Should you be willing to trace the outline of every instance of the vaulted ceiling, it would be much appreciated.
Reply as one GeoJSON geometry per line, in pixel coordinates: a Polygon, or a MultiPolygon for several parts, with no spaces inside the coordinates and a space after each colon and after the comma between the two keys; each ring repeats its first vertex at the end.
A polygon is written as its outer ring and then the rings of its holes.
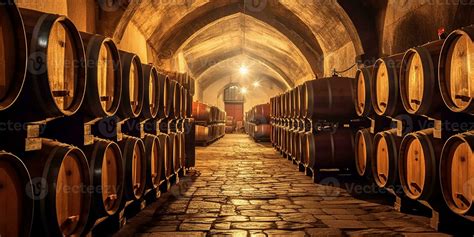
{"type": "MultiPolygon", "coordinates": [[[[303,1],[293,0],[186,0],[168,1],[143,0],[131,2],[121,10],[120,17],[109,15],[109,23],[101,30],[112,35],[119,41],[129,22],[133,22],[148,40],[150,45],[162,61],[176,61],[178,56],[184,60],[191,74],[195,76],[204,89],[216,83],[228,83],[229,78],[235,78],[234,74],[240,65],[250,65],[250,70],[255,72],[248,77],[266,78],[283,90],[293,87],[303,81],[327,74],[326,56],[343,48],[350,51],[350,55],[359,55],[365,53],[359,37],[358,30],[337,0],[307,0],[303,1]]],[[[105,17],[110,13],[104,12],[105,17]]]]}

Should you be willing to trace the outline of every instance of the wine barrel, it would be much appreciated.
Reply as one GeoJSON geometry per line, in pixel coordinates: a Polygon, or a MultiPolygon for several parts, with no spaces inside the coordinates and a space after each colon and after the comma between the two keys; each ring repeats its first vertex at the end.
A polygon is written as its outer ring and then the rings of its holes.
{"type": "Polygon", "coordinates": [[[177,81],[171,79],[169,88],[168,93],[167,103],[170,111],[169,116],[169,117],[173,119],[177,119],[179,117],[181,108],[180,99],[180,90],[181,86],[179,85],[177,81]]]}
{"type": "Polygon", "coordinates": [[[145,88],[144,91],[144,97],[143,108],[141,113],[141,117],[148,119],[152,119],[156,118],[160,109],[160,102],[161,98],[160,93],[161,89],[158,87],[160,86],[158,73],[155,67],[151,64],[145,65],[143,63],[142,68],[145,88]]]}
{"type": "Polygon", "coordinates": [[[439,192],[440,188],[438,175],[439,159],[443,144],[440,139],[435,139],[433,136],[433,129],[429,129],[407,134],[402,141],[400,149],[398,168],[401,185],[406,196],[414,200],[432,200],[439,192]]]}
{"type": "Polygon", "coordinates": [[[43,139],[41,150],[27,153],[24,160],[36,187],[40,189],[40,192],[35,192],[33,198],[35,201],[35,218],[33,224],[34,236],[69,236],[82,234],[86,226],[90,210],[91,200],[91,193],[85,190],[91,185],[91,176],[87,159],[82,151],[77,148],[51,140],[43,139]]]}
{"type": "Polygon", "coordinates": [[[187,118],[188,104],[188,95],[189,93],[187,89],[183,87],[182,86],[181,97],[181,116],[179,116],[183,119],[187,118]]]}
{"type": "Polygon", "coordinates": [[[302,119],[304,118],[304,113],[307,111],[304,111],[304,108],[306,108],[306,104],[305,106],[306,100],[306,93],[304,85],[299,85],[297,90],[298,110],[297,114],[297,118],[302,119]]]}
{"type": "Polygon", "coordinates": [[[193,110],[193,96],[189,93],[188,92],[186,103],[187,103],[186,108],[186,114],[187,118],[191,118],[194,117],[193,110]]]}
{"type": "Polygon", "coordinates": [[[128,118],[137,118],[140,114],[143,108],[144,100],[144,94],[145,86],[141,62],[139,57],[135,54],[122,51],[119,51],[121,60],[122,68],[122,88],[121,103],[117,115],[123,119],[128,118]]]}
{"type": "Polygon", "coordinates": [[[170,139],[169,135],[165,134],[159,134],[158,136],[162,150],[161,154],[160,152],[161,158],[159,159],[163,160],[164,168],[164,172],[162,175],[161,179],[163,179],[167,180],[171,177],[172,171],[172,150],[170,150],[170,139]]]}
{"type": "Polygon", "coordinates": [[[373,112],[371,101],[371,87],[373,78],[372,76],[373,70],[373,66],[368,67],[360,68],[357,71],[355,76],[356,80],[356,84],[355,106],[356,112],[358,116],[365,117],[371,115],[373,112]]]}
{"type": "Polygon", "coordinates": [[[210,111],[210,107],[206,104],[199,102],[193,102],[193,112],[194,118],[196,122],[202,122],[209,123],[211,122],[210,111]]]}
{"type": "Polygon", "coordinates": [[[181,132],[179,133],[178,134],[179,138],[180,142],[179,141],[180,147],[179,146],[180,156],[180,167],[184,169],[186,166],[186,158],[187,160],[186,153],[186,138],[185,133],[181,132]]]}
{"type": "Polygon", "coordinates": [[[146,134],[144,140],[145,149],[146,155],[146,164],[147,168],[146,175],[146,180],[147,188],[155,189],[159,187],[159,186],[164,179],[164,169],[165,163],[164,156],[160,153],[164,153],[159,137],[155,136],[156,135],[146,134]]]}
{"type": "Polygon", "coordinates": [[[81,110],[91,117],[100,117],[113,116],[117,111],[120,104],[122,85],[120,57],[117,47],[112,39],[102,36],[81,32],[81,36],[85,47],[86,47],[87,65],[87,73],[86,94],[81,110]]]}
{"type": "Polygon", "coordinates": [[[12,0],[2,0],[0,6],[0,72],[0,111],[6,110],[14,104],[20,94],[24,83],[27,67],[27,58],[28,54],[27,45],[27,39],[25,34],[25,30],[22,17],[14,1],[12,0]]]}
{"type": "Polygon", "coordinates": [[[321,132],[315,135],[311,134],[307,136],[306,146],[308,147],[308,161],[307,167],[314,171],[322,169],[352,169],[354,166],[354,135],[352,130],[348,128],[334,128],[337,130],[333,131],[321,132]]]}
{"type": "Polygon", "coordinates": [[[180,140],[178,134],[176,133],[170,133],[169,136],[170,140],[169,145],[169,149],[171,156],[172,165],[171,166],[172,174],[174,174],[178,172],[181,167],[180,168],[181,163],[180,158],[180,153],[179,148],[180,150],[180,143],[179,145],[180,140]]]}
{"type": "Polygon", "coordinates": [[[438,68],[435,63],[439,57],[441,48],[443,44],[444,40],[439,40],[421,46],[410,49],[406,52],[401,63],[400,76],[400,97],[405,110],[411,114],[422,115],[432,115],[440,110],[442,103],[438,82],[438,68]]]}
{"type": "Polygon", "coordinates": [[[291,111],[291,118],[298,118],[299,114],[300,103],[299,98],[299,89],[300,88],[296,87],[290,91],[291,103],[291,108],[290,113],[291,111]]]}
{"type": "Polygon", "coordinates": [[[0,150],[0,204],[2,207],[0,218],[0,236],[15,236],[26,237],[31,236],[31,228],[33,220],[33,213],[34,201],[28,196],[34,193],[29,172],[23,162],[19,158],[12,154],[0,150]]]}
{"type": "Polygon", "coordinates": [[[391,129],[393,130],[384,131],[376,134],[374,138],[374,143],[373,158],[371,167],[373,176],[376,184],[381,188],[393,188],[399,184],[398,171],[398,154],[402,138],[398,137],[396,129],[391,129]]]}
{"type": "Polygon", "coordinates": [[[377,115],[384,116],[395,116],[404,109],[400,101],[399,76],[401,60],[403,59],[403,54],[398,54],[389,57],[378,59],[374,66],[373,77],[374,77],[371,89],[372,102],[372,106],[377,115]]]}
{"type": "Polygon", "coordinates": [[[125,201],[138,200],[143,196],[145,190],[146,182],[146,164],[147,164],[144,144],[142,140],[131,136],[124,135],[122,140],[119,144],[121,148],[123,155],[124,168],[125,170],[124,195],[125,201]]]}
{"type": "Polygon", "coordinates": [[[263,104],[255,106],[254,114],[254,118],[253,120],[257,125],[262,124],[269,124],[270,122],[270,104],[263,104]]]}
{"type": "Polygon", "coordinates": [[[299,162],[301,158],[300,145],[299,132],[294,130],[291,133],[291,144],[292,148],[291,148],[294,159],[299,162]]]}
{"type": "Polygon", "coordinates": [[[337,119],[335,120],[344,119],[348,119],[356,117],[355,109],[353,105],[355,79],[351,78],[335,77],[330,78],[323,78],[310,81],[307,81],[304,85],[306,97],[305,106],[304,110],[306,111],[305,118],[312,119],[337,119]]]}
{"type": "Polygon", "coordinates": [[[195,133],[196,141],[198,142],[205,143],[209,141],[210,136],[211,136],[209,127],[205,126],[196,125],[196,129],[195,133]]]}
{"type": "Polygon", "coordinates": [[[440,163],[440,176],[441,188],[444,199],[448,207],[455,213],[463,216],[474,217],[474,207],[473,203],[474,199],[474,157],[473,153],[474,145],[474,132],[472,131],[466,133],[455,135],[448,139],[445,144],[442,151],[440,163]]]}
{"type": "Polygon", "coordinates": [[[92,228],[98,218],[100,218],[113,215],[120,211],[121,207],[124,185],[124,170],[121,150],[117,144],[111,141],[96,138],[94,144],[85,147],[84,152],[89,161],[91,178],[91,184],[95,191],[92,194],[92,198],[90,212],[87,225],[84,232],[89,232],[92,228]]]}
{"type": "Polygon", "coordinates": [[[299,146],[300,154],[300,160],[299,158],[300,163],[306,166],[309,164],[309,153],[308,155],[309,150],[307,144],[307,136],[312,135],[312,133],[310,132],[300,132],[298,137],[300,148],[299,146]]]}
{"type": "Polygon", "coordinates": [[[460,112],[474,114],[474,84],[473,80],[474,74],[473,66],[474,62],[474,45],[473,41],[474,37],[474,25],[460,29],[453,32],[448,36],[443,45],[439,59],[439,84],[443,101],[449,109],[455,112],[460,112]]]}
{"type": "Polygon", "coordinates": [[[166,118],[168,117],[170,112],[170,108],[168,104],[168,98],[170,83],[170,81],[167,75],[160,73],[158,73],[158,78],[159,88],[160,92],[158,93],[160,98],[158,114],[157,117],[161,119],[166,118]]]}
{"type": "Polygon", "coordinates": [[[355,164],[356,170],[359,176],[369,177],[371,174],[371,163],[373,159],[373,141],[374,135],[370,133],[370,129],[362,129],[357,132],[355,136],[355,164]]]}
{"type": "MultiPolygon", "coordinates": [[[[27,38],[29,57],[27,65],[28,69],[26,79],[23,85],[22,91],[16,103],[8,109],[7,114],[0,116],[19,121],[37,121],[60,116],[70,116],[76,113],[80,109],[85,95],[86,83],[86,72],[84,47],[79,33],[73,23],[66,16],[55,15],[24,9],[20,9],[23,20],[27,38]]],[[[10,87],[17,88],[18,85],[12,84],[10,75],[9,83],[10,87]]],[[[18,73],[22,73],[20,67],[13,70],[18,70],[18,73]]],[[[21,58],[21,49],[18,54],[21,58]]],[[[17,82],[21,84],[21,79],[17,82]]],[[[13,92],[18,89],[12,89],[13,92]]],[[[14,14],[12,10],[10,14],[14,14]]]]}

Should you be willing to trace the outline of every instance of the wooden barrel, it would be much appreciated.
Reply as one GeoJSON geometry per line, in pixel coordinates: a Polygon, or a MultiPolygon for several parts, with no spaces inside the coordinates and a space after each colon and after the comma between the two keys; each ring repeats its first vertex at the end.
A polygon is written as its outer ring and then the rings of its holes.
{"type": "Polygon", "coordinates": [[[429,43],[422,46],[409,49],[405,54],[402,61],[400,71],[400,97],[405,110],[411,114],[422,115],[431,115],[440,111],[440,105],[442,105],[442,101],[439,90],[438,81],[438,68],[436,63],[439,57],[440,51],[444,41],[442,39],[434,42],[429,43]]]}
{"type": "Polygon", "coordinates": [[[325,169],[352,169],[354,166],[354,135],[352,130],[348,128],[338,128],[334,131],[321,132],[315,135],[311,134],[307,136],[306,144],[308,148],[308,167],[314,171],[325,169]]]}
{"type": "Polygon", "coordinates": [[[20,9],[24,22],[25,30],[27,38],[29,57],[27,65],[28,69],[26,79],[17,102],[8,111],[7,117],[19,121],[36,121],[54,117],[65,116],[70,116],[74,114],[80,109],[85,95],[86,83],[86,75],[85,56],[84,49],[80,35],[73,23],[66,16],[55,15],[24,9],[20,9]]]}
{"type": "Polygon", "coordinates": [[[381,188],[393,188],[399,184],[398,171],[398,159],[399,149],[401,142],[402,138],[398,137],[396,129],[391,129],[393,130],[384,131],[376,134],[374,138],[374,147],[372,165],[372,173],[376,184],[381,188]]]}
{"type": "Polygon", "coordinates": [[[474,207],[473,203],[474,199],[474,157],[473,153],[474,145],[474,132],[472,131],[466,133],[453,136],[446,141],[442,151],[440,165],[440,176],[441,188],[444,199],[449,208],[455,213],[463,216],[474,217],[474,207]]]}
{"type": "Polygon", "coordinates": [[[176,80],[171,80],[168,92],[168,96],[167,103],[169,108],[170,114],[169,112],[169,117],[173,119],[177,119],[179,117],[181,108],[180,99],[180,89],[181,87],[176,80]]]}
{"type": "Polygon", "coordinates": [[[180,146],[180,141],[179,137],[177,133],[170,133],[169,136],[170,140],[169,145],[169,150],[171,154],[172,165],[171,166],[172,170],[172,174],[174,174],[178,172],[181,167],[180,154],[180,150],[179,152],[180,146]]]}
{"type": "Polygon", "coordinates": [[[160,109],[160,89],[159,76],[157,71],[155,67],[151,64],[143,64],[142,69],[144,81],[145,88],[144,89],[144,97],[143,108],[140,116],[145,119],[152,119],[156,118],[160,109]]]}
{"type": "Polygon", "coordinates": [[[31,229],[33,218],[33,209],[34,203],[32,199],[28,196],[34,193],[29,172],[23,162],[19,158],[12,154],[0,150],[0,204],[2,207],[2,213],[0,216],[0,236],[15,236],[26,237],[31,236],[31,229]]]}
{"type": "Polygon", "coordinates": [[[353,103],[355,83],[355,79],[351,78],[335,77],[330,78],[324,78],[308,81],[304,84],[306,96],[305,109],[306,113],[304,118],[313,119],[335,119],[339,120],[348,119],[356,117],[355,109],[353,103]]]}
{"type": "Polygon", "coordinates": [[[120,55],[122,67],[122,87],[121,104],[118,111],[118,115],[123,119],[128,118],[135,118],[139,116],[143,108],[144,100],[144,94],[145,86],[141,62],[139,57],[135,54],[122,51],[120,51],[120,55]]]}
{"type": "Polygon", "coordinates": [[[270,118],[274,118],[274,99],[276,98],[272,97],[270,99],[270,118]]]}
{"type": "Polygon", "coordinates": [[[34,182],[34,185],[40,190],[35,192],[33,198],[35,201],[35,217],[33,226],[34,235],[39,236],[68,236],[75,235],[79,236],[85,229],[90,210],[91,200],[91,193],[85,190],[91,185],[91,176],[87,159],[82,151],[77,148],[51,140],[43,139],[41,150],[27,153],[24,160],[34,182]]]}
{"type": "Polygon", "coordinates": [[[474,45],[473,41],[474,37],[474,25],[460,29],[453,32],[448,36],[444,43],[439,59],[439,83],[442,97],[446,105],[451,110],[455,112],[460,112],[474,114],[474,84],[473,79],[474,71],[473,67],[474,61],[474,45]]]}
{"type": "Polygon", "coordinates": [[[27,58],[28,54],[27,45],[27,39],[25,34],[25,30],[22,17],[18,9],[13,0],[2,0],[0,6],[0,59],[0,111],[8,109],[17,99],[21,92],[25,79],[27,67],[27,58]]]}
{"type": "Polygon", "coordinates": [[[374,135],[370,133],[370,129],[366,128],[368,129],[363,129],[358,131],[355,136],[355,164],[356,170],[359,176],[369,177],[371,174],[371,162],[373,158],[373,139],[374,135]]]}
{"type": "Polygon", "coordinates": [[[123,154],[123,158],[125,174],[125,183],[124,195],[125,201],[135,200],[139,200],[143,195],[145,190],[146,184],[146,164],[147,164],[144,144],[142,140],[131,136],[124,135],[123,140],[119,144],[121,148],[123,154]]]}
{"type": "Polygon", "coordinates": [[[160,73],[158,73],[158,77],[159,89],[160,90],[159,94],[160,100],[159,104],[159,108],[157,117],[161,119],[166,118],[168,117],[170,112],[170,108],[168,104],[168,98],[170,83],[170,81],[167,75],[160,73]]]}
{"type": "Polygon", "coordinates": [[[261,124],[269,124],[270,122],[270,104],[263,104],[255,106],[255,112],[253,121],[258,125],[261,124]]]}
{"type": "Polygon", "coordinates": [[[294,131],[291,132],[292,152],[294,159],[299,162],[301,158],[300,142],[301,142],[299,138],[299,132],[294,130],[294,131]]]}
{"type": "Polygon", "coordinates": [[[439,179],[438,175],[439,171],[439,160],[443,144],[441,139],[435,139],[433,136],[433,129],[428,129],[413,133],[407,134],[402,141],[400,149],[398,169],[399,172],[400,182],[407,197],[416,200],[430,200],[436,196],[439,192],[439,179]]]}
{"type": "Polygon", "coordinates": [[[300,148],[299,146],[300,154],[300,163],[307,167],[309,163],[309,151],[307,143],[307,136],[312,135],[312,133],[310,132],[299,132],[299,134],[298,139],[300,140],[299,142],[300,148]]]}
{"type": "Polygon", "coordinates": [[[164,179],[164,169],[165,163],[164,156],[160,153],[164,153],[159,137],[155,136],[156,135],[146,134],[144,140],[145,149],[146,157],[146,167],[147,165],[146,174],[146,180],[147,188],[157,189],[164,179]]]}
{"type": "Polygon", "coordinates": [[[187,89],[183,87],[181,89],[181,116],[180,116],[182,119],[187,118],[188,104],[188,95],[189,93],[187,89]]]}
{"type": "Polygon", "coordinates": [[[210,107],[206,104],[199,102],[193,102],[193,112],[194,118],[196,122],[202,122],[209,123],[211,122],[210,111],[210,107]]]}
{"type": "Polygon", "coordinates": [[[298,87],[296,87],[290,91],[291,103],[291,107],[290,112],[291,114],[291,118],[297,118],[299,115],[299,110],[300,106],[299,103],[300,103],[298,95],[299,95],[298,87]]]}
{"type": "Polygon", "coordinates": [[[169,135],[165,134],[159,134],[158,136],[162,150],[160,154],[163,161],[164,167],[164,172],[162,178],[167,180],[171,177],[172,171],[172,150],[170,150],[170,139],[169,135]]]}
{"type": "Polygon", "coordinates": [[[373,77],[374,77],[371,89],[372,102],[372,106],[377,115],[384,116],[394,116],[401,112],[403,109],[400,99],[399,78],[400,64],[404,54],[398,54],[386,58],[382,58],[377,60],[374,66],[373,77]]]}
{"type": "Polygon", "coordinates": [[[187,118],[192,118],[194,117],[193,110],[193,96],[189,93],[188,92],[186,103],[187,101],[186,110],[186,114],[187,118]]]}
{"type": "Polygon", "coordinates": [[[186,166],[186,137],[184,132],[179,132],[178,135],[179,139],[179,143],[180,147],[179,146],[180,158],[180,167],[184,169],[186,166]]]}
{"type": "Polygon", "coordinates": [[[358,116],[365,117],[371,115],[373,112],[371,100],[371,87],[373,78],[372,76],[373,70],[373,66],[368,67],[359,68],[356,73],[355,77],[356,81],[355,98],[355,106],[356,112],[358,116]]]}
{"type": "Polygon", "coordinates": [[[120,104],[122,85],[120,57],[117,47],[112,39],[103,36],[90,34],[81,32],[81,36],[85,47],[86,47],[87,65],[87,72],[86,95],[81,110],[90,116],[95,117],[100,117],[113,116],[117,111],[120,104]]]}
{"type": "Polygon", "coordinates": [[[306,111],[304,110],[306,107],[306,93],[304,85],[299,85],[298,88],[297,92],[298,108],[297,118],[303,119],[306,111]]]}
{"type": "Polygon", "coordinates": [[[96,190],[92,194],[91,211],[88,219],[88,223],[85,231],[88,232],[94,225],[97,219],[100,218],[113,215],[120,211],[121,207],[124,188],[124,170],[121,150],[119,146],[114,142],[96,138],[94,144],[85,147],[84,152],[89,161],[92,186],[96,190]]]}
{"type": "Polygon", "coordinates": [[[197,142],[204,143],[208,142],[211,134],[210,135],[209,127],[205,126],[196,125],[195,136],[197,142]]]}

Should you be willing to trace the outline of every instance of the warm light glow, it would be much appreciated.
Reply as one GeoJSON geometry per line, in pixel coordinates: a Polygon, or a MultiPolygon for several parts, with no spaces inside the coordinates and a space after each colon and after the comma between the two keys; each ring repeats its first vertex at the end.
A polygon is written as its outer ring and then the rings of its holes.
{"type": "Polygon", "coordinates": [[[256,88],[260,87],[260,83],[261,82],[257,81],[253,83],[253,86],[256,88]]]}
{"type": "Polygon", "coordinates": [[[248,93],[248,89],[244,87],[243,86],[240,90],[241,94],[247,94],[248,93]]]}
{"type": "Polygon", "coordinates": [[[245,65],[242,65],[239,70],[241,75],[245,75],[248,74],[249,70],[248,69],[245,65]]]}

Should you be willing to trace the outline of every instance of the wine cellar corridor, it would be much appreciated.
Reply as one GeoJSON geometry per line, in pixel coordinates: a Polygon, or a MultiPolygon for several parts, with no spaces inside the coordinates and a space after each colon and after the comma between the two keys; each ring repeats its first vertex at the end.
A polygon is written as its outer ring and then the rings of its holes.
{"type": "Polygon", "coordinates": [[[0,237],[89,237],[232,236],[259,237],[284,236],[474,236],[474,0],[0,0],[0,237]]]}
{"type": "Polygon", "coordinates": [[[389,206],[388,195],[379,192],[372,186],[373,192],[361,193],[364,183],[350,183],[348,178],[326,175],[319,184],[315,184],[311,178],[298,171],[298,167],[288,160],[282,160],[280,154],[273,149],[270,144],[258,144],[245,135],[229,135],[208,147],[197,149],[196,171],[185,178],[166,196],[166,200],[148,207],[116,236],[129,236],[134,233],[141,237],[166,236],[194,236],[219,235],[242,236],[337,236],[385,235],[390,236],[404,235],[413,236],[441,236],[430,227],[429,218],[399,213],[389,206]]]}

